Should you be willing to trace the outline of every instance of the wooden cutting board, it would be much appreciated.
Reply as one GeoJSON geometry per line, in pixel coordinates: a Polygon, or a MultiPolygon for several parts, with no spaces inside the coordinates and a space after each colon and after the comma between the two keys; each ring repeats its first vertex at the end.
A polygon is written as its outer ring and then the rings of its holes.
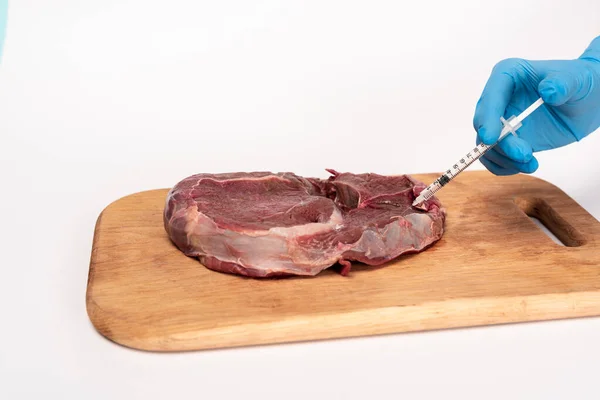
{"type": "MultiPolygon", "coordinates": [[[[185,256],[171,244],[163,227],[162,214],[167,189],[137,193],[111,203],[99,216],[95,230],[87,291],[87,312],[95,328],[108,339],[128,347],[157,351],[178,351],[347,337],[424,330],[600,315],[600,223],[557,187],[530,176],[496,177],[486,171],[464,172],[438,194],[448,213],[446,231],[442,239],[425,252],[402,257],[378,269],[356,264],[347,278],[329,269],[312,278],[294,278],[259,280],[210,271],[194,259],[185,256]],[[538,217],[566,246],[558,245],[526,215],[538,217]]],[[[437,178],[438,173],[414,176],[427,183],[437,178]]]]}

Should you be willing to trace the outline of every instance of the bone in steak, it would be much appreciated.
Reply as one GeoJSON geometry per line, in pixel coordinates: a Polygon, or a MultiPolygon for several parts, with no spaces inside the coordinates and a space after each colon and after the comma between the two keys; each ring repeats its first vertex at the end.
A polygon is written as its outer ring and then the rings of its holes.
{"type": "Polygon", "coordinates": [[[391,176],[343,173],[327,170],[332,174],[329,179],[305,178],[291,173],[247,172],[214,174],[196,174],[181,181],[169,191],[164,212],[164,226],[172,242],[187,256],[197,257],[202,264],[212,270],[255,277],[266,277],[288,275],[314,275],[338,263],[343,266],[342,274],[348,274],[351,260],[374,266],[382,264],[404,254],[422,251],[443,236],[446,213],[435,196],[417,209],[410,204],[427,185],[407,175],[391,176]]]}

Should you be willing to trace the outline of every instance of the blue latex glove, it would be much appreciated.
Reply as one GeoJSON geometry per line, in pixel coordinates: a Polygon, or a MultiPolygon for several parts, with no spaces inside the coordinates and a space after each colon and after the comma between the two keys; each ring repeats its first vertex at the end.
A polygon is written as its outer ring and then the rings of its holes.
{"type": "Polygon", "coordinates": [[[0,60],[2,57],[5,34],[6,30],[7,16],[8,0],[0,0],[0,60]]]}
{"type": "Polygon", "coordinates": [[[517,132],[518,138],[513,135],[509,135],[479,159],[490,172],[499,175],[512,175],[520,172],[532,174],[538,167],[538,162],[533,155],[534,152],[558,148],[582,139],[600,127],[600,35],[590,45],[577,60],[531,61],[520,59],[511,59],[503,60],[495,66],[479,100],[476,107],[473,124],[477,134],[477,143],[493,144],[498,140],[502,127],[500,117],[508,118],[513,115],[517,115],[540,97],[546,102],[523,121],[523,125],[517,132]]]}

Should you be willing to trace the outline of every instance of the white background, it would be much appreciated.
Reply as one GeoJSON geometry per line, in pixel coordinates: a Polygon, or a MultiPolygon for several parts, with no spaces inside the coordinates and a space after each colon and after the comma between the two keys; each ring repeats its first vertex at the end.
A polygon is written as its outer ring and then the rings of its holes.
{"type": "MultiPolygon", "coordinates": [[[[410,173],[442,171],[474,144],[473,109],[493,65],[502,58],[557,59],[578,57],[600,30],[600,1],[477,1],[265,1],[19,0],[10,2],[5,50],[0,70],[0,224],[0,399],[40,398],[55,394],[68,399],[157,398],[363,399],[434,398],[598,398],[597,372],[600,365],[600,319],[526,324],[180,354],[155,354],[131,350],[112,344],[96,333],[85,314],[85,290],[94,224],[100,210],[117,198],[141,190],[168,187],[192,173],[249,170],[292,171],[303,175],[325,176],[325,167],[351,172],[410,173]]],[[[600,135],[596,133],[571,146],[537,155],[541,165],[536,175],[558,185],[600,220],[600,135]]]]}

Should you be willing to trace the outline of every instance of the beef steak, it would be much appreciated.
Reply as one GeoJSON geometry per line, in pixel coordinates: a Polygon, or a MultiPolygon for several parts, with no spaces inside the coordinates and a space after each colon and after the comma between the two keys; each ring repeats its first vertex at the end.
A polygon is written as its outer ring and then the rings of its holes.
{"type": "Polygon", "coordinates": [[[402,254],[420,252],[443,236],[446,213],[438,199],[433,197],[417,209],[410,205],[426,185],[407,175],[390,176],[344,173],[328,170],[332,174],[328,179],[304,178],[291,173],[247,172],[193,175],[176,184],[168,193],[164,213],[164,226],[172,242],[187,256],[197,257],[202,264],[212,270],[255,277],[266,277],[286,275],[316,275],[321,271],[338,263],[343,266],[342,273],[348,274],[351,260],[371,265],[380,265],[402,254]]]}

